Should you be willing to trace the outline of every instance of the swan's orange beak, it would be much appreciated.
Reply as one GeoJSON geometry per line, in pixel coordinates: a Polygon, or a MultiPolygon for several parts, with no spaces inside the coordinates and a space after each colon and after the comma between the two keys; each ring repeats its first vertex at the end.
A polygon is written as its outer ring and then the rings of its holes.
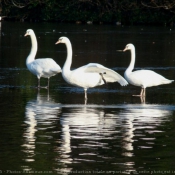
{"type": "Polygon", "coordinates": [[[59,40],[54,44],[59,44],[60,42],[60,40],[59,40]]]}
{"type": "Polygon", "coordinates": [[[28,36],[28,35],[27,31],[24,36],[28,36]]]}
{"type": "Polygon", "coordinates": [[[126,48],[122,51],[124,52],[129,49],[126,48]]]}

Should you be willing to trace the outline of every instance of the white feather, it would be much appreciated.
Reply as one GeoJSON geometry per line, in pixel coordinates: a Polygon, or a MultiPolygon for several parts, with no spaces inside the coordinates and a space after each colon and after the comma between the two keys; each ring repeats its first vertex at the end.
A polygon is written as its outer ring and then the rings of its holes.
{"type": "MultiPolygon", "coordinates": [[[[95,63],[91,63],[71,71],[70,69],[72,62],[72,47],[70,41],[67,37],[61,37],[56,43],[56,44],[63,43],[66,45],[67,49],[67,58],[63,67],[62,71],[62,75],[66,82],[75,86],[76,86],[84,88],[86,94],[86,90],[89,88],[90,88],[104,84],[106,80],[106,82],[118,82],[123,86],[124,86],[128,84],[126,80],[120,75],[114,71],[99,64],[95,63]]],[[[86,95],[85,93],[85,97],[86,99],[86,95]]]]}
{"type": "MultiPolygon", "coordinates": [[[[37,42],[35,34],[33,30],[32,29],[28,29],[26,32],[25,36],[29,35],[31,39],[32,47],[31,45],[31,50],[26,60],[26,65],[30,72],[37,76],[38,80],[40,80],[41,77],[48,78],[48,87],[49,85],[49,78],[61,72],[61,69],[59,65],[51,58],[44,58],[36,59],[35,61],[35,58],[37,50],[37,42]]],[[[40,87],[40,85],[38,81],[38,87],[40,87]]]]}
{"type": "MultiPolygon", "coordinates": [[[[139,86],[144,89],[147,87],[157,86],[159,85],[172,83],[175,80],[169,80],[165,78],[161,75],[151,70],[139,70],[132,72],[134,68],[135,60],[135,48],[133,44],[127,44],[124,50],[122,51],[130,50],[131,52],[131,60],[130,64],[126,70],[124,74],[125,79],[131,84],[137,86],[139,86]]],[[[141,92],[140,96],[145,94],[143,94],[141,92]]]]}

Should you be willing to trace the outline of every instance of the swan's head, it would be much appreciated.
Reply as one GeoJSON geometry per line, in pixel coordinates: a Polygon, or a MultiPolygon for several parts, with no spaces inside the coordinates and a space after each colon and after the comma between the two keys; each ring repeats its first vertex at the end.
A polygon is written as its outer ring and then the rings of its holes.
{"type": "Polygon", "coordinates": [[[54,44],[65,43],[70,42],[68,38],[66,37],[60,37],[56,43],[54,44]]]}
{"type": "Polygon", "coordinates": [[[135,48],[133,44],[128,44],[124,47],[126,48],[122,51],[125,52],[127,50],[133,50],[135,48]]]}
{"type": "Polygon", "coordinates": [[[28,29],[25,34],[24,36],[32,35],[34,32],[32,29],[28,29]]]}

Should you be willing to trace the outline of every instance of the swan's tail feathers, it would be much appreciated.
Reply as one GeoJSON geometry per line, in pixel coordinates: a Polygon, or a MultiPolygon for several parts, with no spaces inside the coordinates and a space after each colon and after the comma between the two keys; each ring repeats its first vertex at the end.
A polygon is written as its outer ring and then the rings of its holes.
{"type": "Polygon", "coordinates": [[[170,80],[165,78],[161,81],[161,84],[160,81],[158,85],[165,84],[169,84],[173,82],[174,82],[174,80],[170,80]]]}
{"type": "Polygon", "coordinates": [[[170,80],[166,79],[167,80],[163,83],[168,84],[169,84],[173,82],[174,82],[174,80],[170,80]]]}

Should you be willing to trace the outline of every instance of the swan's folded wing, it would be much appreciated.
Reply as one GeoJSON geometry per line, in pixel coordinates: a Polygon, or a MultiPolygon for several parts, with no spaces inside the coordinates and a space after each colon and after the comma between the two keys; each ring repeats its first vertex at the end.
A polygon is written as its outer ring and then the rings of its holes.
{"type": "Polygon", "coordinates": [[[121,84],[119,85],[125,86],[129,83],[119,74],[111,69],[105,67],[99,64],[95,63],[91,63],[85,66],[83,66],[84,68],[84,72],[98,73],[102,73],[104,78],[106,81],[107,82],[117,82],[121,84]]]}
{"type": "Polygon", "coordinates": [[[45,58],[43,59],[37,59],[35,60],[35,64],[36,66],[41,68],[43,72],[43,73],[47,74],[48,73],[52,73],[50,72],[54,73],[58,73],[61,72],[61,68],[60,67],[53,59],[49,58],[45,58]]]}

